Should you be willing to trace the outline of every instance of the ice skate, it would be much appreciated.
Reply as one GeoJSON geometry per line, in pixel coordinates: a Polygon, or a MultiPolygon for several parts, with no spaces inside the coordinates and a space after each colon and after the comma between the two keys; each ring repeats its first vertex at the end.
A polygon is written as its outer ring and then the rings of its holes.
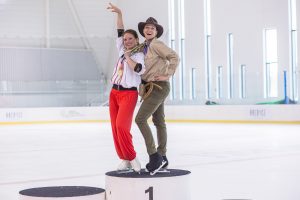
{"type": "Polygon", "coordinates": [[[117,171],[117,174],[124,174],[136,172],[132,169],[128,169],[126,170],[121,170],[117,171]]]}
{"type": "MultiPolygon", "coordinates": [[[[169,173],[171,172],[167,169],[162,167],[163,168],[160,168],[157,172],[156,170],[156,174],[159,173],[169,173]]],[[[145,172],[149,172],[150,171],[146,168],[145,167],[145,172]]]]}
{"type": "Polygon", "coordinates": [[[160,173],[169,172],[166,170],[161,170],[164,164],[165,166],[166,162],[167,161],[162,161],[161,165],[157,168],[152,171],[150,171],[150,175],[152,176],[156,174],[156,173],[160,173]]]}
{"type": "Polygon", "coordinates": [[[162,166],[162,170],[167,170],[169,162],[168,161],[167,157],[166,156],[162,156],[163,159],[166,163],[162,166]]]}
{"type": "Polygon", "coordinates": [[[131,166],[130,161],[126,160],[122,160],[120,164],[118,165],[117,170],[120,171],[125,171],[126,170],[127,171],[131,169],[131,166]]]}
{"type": "MultiPolygon", "coordinates": [[[[165,164],[162,166],[160,170],[155,173],[170,173],[170,171],[166,169],[168,169],[168,164],[169,164],[168,160],[166,156],[162,156],[163,160],[164,162],[165,160],[165,164]]],[[[149,172],[148,167],[149,169],[149,163],[146,165],[145,172],[149,172]]]]}
{"type": "Polygon", "coordinates": [[[120,174],[129,173],[134,172],[134,171],[131,166],[130,161],[126,160],[122,160],[117,169],[117,173],[120,174]]]}
{"type": "Polygon", "coordinates": [[[135,172],[140,173],[141,169],[141,165],[137,157],[132,160],[130,162],[131,167],[135,172]]]}
{"type": "Polygon", "coordinates": [[[155,153],[149,156],[150,161],[149,162],[146,166],[145,172],[150,172],[150,175],[154,175],[159,172],[162,167],[166,164],[166,160],[165,162],[162,157],[159,153],[155,153]]]}

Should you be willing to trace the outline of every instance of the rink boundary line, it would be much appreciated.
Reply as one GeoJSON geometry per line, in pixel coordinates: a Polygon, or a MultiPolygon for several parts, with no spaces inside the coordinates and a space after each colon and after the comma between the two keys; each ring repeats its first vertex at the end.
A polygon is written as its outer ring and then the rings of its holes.
{"type": "Polygon", "coordinates": [[[300,124],[300,121],[268,121],[250,120],[166,120],[166,122],[175,123],[222,123],[247,124],[300,124]]]}
{"type": "MultiPolygon", "coordinates": [[[[236,124],[300,124],[300,121],[271,121],[247,120],[185,120],[177,119],[179,120],[173,119],[167,119],[166,122],[171,123],[226,123],[231,124],[229,123],[236,124]]],[[[78,123],[110,123],[110,120],[50,120],[48,121],[18,121],[4,122],[0,122],[0,125],[24,125],[43,124],[57,124],[78,123]]]]}
{"type": "Polygon", "coordinates": [[[23,125],[40,124],[58,124],[75,123],[106,123],[111,121],[109,120],[51,120],[47,121],[23,121],[5,122],[0,122],[0,125],[23,125]]]}

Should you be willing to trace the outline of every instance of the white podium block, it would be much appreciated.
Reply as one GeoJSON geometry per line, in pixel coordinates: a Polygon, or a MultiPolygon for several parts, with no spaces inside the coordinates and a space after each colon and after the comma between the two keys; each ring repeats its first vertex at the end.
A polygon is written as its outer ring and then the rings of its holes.
{"type": "Polygon", "coordinates": [[[168,172],[160,172],[154,175],[155,176],[150,176],[149,172],[142,170],[140,174],[134,172],[126,173],[122,173],[115,171],[107,172],[105,180],[106,200],[190,200],[190,182],[189,184],[190,171],[175,169],[168,169],[168,172]]]}
{"type": "Polygon", "coordinates": [[[45,187],[26,189],[19,192],[20,198],[20,200],[105,200],[105,190],[100,188],[81,186],[56,186],[52,187],[45,187]]]}

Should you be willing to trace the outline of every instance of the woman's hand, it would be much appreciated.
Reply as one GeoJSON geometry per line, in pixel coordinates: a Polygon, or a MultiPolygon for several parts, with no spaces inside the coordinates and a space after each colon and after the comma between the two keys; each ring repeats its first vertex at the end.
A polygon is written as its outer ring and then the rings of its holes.
{"type": "Polygon", "coordinates": [[[120,9],[116,6],[111,3],[108,4],[110,5],[106,8],[112,12],[118,13],[117,14],[117,29],[124,29],[124,25],[122,17],[122,13],[121,9],[120,9]]]}
{"type": "Polygon", "coordinates": [[[116,6],[111,3],[108,4],[110,5],[106,8],[108,9],[112,12],[114,12],[120,14],[121,14],[121,9],[120,9],[116,6]]]}
{"type": "Polygon", "coordinates": [[[130,58],[131,54],[131,51],[129,50],[124,52],[124,56],[126,59],[130,58]]]}

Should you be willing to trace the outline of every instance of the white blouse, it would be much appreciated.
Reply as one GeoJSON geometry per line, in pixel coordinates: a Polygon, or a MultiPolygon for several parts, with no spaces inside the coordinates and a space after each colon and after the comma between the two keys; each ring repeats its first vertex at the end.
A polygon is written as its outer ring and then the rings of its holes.
{"type": "Polygon", "coordinates": [[[128,64],[124,56],[124,52],[123,37],[119,37],[116,41],[117,47],[119,54],[119,58],[115,67],[113,73],[111,80],[111,83],[123,86],[125,88],[138,87],[141,82],[141,77],[140,75],[144,73],[146,69],[145,70],[144,60],[144,56],[143,52],[139,52],[134,54],[129,57],[138,64],[139,62],[142,66],[142,70],[139,72],[135,72],[128,64]]]}

